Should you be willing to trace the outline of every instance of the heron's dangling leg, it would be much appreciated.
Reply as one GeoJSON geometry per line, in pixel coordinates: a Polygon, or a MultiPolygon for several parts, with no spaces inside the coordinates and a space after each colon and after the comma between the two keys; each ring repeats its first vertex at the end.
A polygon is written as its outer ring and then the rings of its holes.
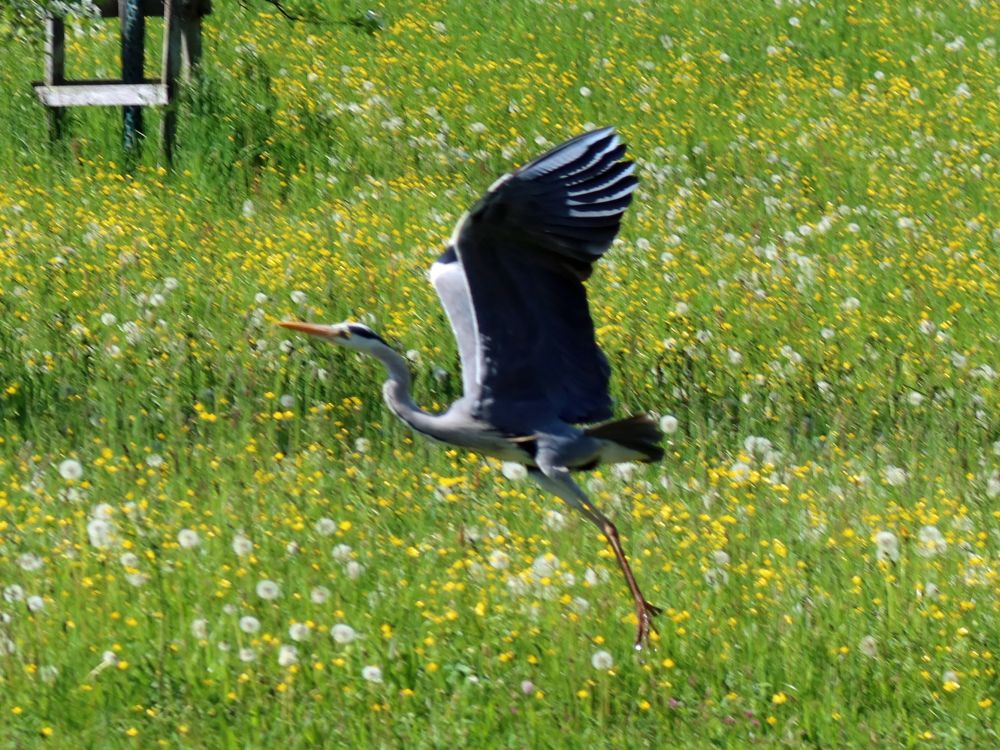
{"type": "Polygon", "coordinates": [[[617,559],[635,603],[638,622],[635,647],[638,651],[647,641],[652,626],[652,617],[661,613],[661,609],[649,603],[642,594],[620,542],[616,527],[590,500],[572,478],[566,467],[546,466],[529,472],[540,486],[558,497],[577,510],[600,529],[607,539],[617,559]]]}

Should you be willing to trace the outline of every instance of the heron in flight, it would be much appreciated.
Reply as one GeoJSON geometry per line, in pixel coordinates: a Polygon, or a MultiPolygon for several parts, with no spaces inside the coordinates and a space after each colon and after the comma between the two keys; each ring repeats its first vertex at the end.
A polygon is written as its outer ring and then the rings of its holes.
{"type": "Polygon", "coordinates": [[[614,553],[634,600],[637,618],[636,649],[648,641],[652,617],[661,611],[645,599],[634,577],[614,524],[595,506],[571,475],[607,463],[656,461],[662,457],[661,434],[653,419],[644,414],[611,422],[610,363],[596,343],[584,285],[594,265],[610,247],[637,184],[633,163],[623,158],[626,149],[611,127],[579,135],[496,181],[458,223],[444,253],[431,266],[430,277],[453,329],[461,362],[463,395],[442,413],[430,414],[415,404],[410,393],[411,376],[405,359],[369,327],[351,321],[332,325],[285,321],[279,325],[376,357],[388,370],[382,393],[390,410],[419,434],[436,441],[524,465],[540,486],[568,503],[602,531],[614,553]]]}

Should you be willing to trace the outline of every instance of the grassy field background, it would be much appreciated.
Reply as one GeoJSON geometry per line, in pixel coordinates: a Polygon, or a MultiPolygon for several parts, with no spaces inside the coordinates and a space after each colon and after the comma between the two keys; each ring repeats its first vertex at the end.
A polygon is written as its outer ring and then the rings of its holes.
{"type": "MultiPolygon", "coordinates": [[[[1000,119],[996,3],[802,2],[422,2],[378,4],[375,34],[343,22],[368,8],[329,2],[322,25],[219,2],[206,24],[204,67],[184,92],[176,169],[159,164],[154,135],[131,174],[122,169],[119,111],[73,111],[67,141],[52,152],[30,80],[42,77],[40,34],[0,12],[0,747],[32,747],[991,747],[1000,744],[1000,466],[998,146],[1000,119]],[[592,473],[586,489],[616,519],[649,600],[666,608],[652,649],[632,654],[632,605],[596,530],[494,462],[417,442],[380,404],[377,365],[288,335],[272,324],[283,318],[366,321],[409,354],[419,403],[439,409],[460,392],[455,346],[425,273],[463,210],[501,173],[587,127],[618,125],[642,182],[617,243],[589,284],[592,312],[613,366],[618,413],[653,411],[668,431],[663,464],[592,473]]],[[[118,44],[112,23],[77,22],[68,33],[68,70],[73,77],[113,77],[118,44]]]]}

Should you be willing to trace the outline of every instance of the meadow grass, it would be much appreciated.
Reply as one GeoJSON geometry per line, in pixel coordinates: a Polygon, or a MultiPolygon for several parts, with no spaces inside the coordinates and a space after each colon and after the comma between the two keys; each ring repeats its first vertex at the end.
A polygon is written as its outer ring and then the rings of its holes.
{"type": "MultiPolygon", "coordinates": [[[[221,1],[207,22],[204,68],[183,94],[178,161],[171,172],[158,163],[154,137],[130,173],[122,168],[118,111],[73,111],[67,140],[51,149],[29,81],[42,75],[40,37],[0,10],[0,747],[927,747],[986,748],[999,744],[1000,516],[998,172],[1000,117],[996,3],[798,2],[431,2],[379,4],[384,29],[371,35],[346,24],[298,24],[221,1]],[[618,242],[589,283],[592,312],[613,367],[618,413],[652,411],[668,431],[662,464],[592,472],[584,486],[618,524],[648,598],[666,609],[650,650],[632,653],[633,607],[597,530],[496,462],[418,442],[380,403],[378,365],[285,334],[277,319],[364,320],[408,352],[421,405],[440,409],[460,393],[455,345],[425,273],[463,210],[502,172],[588,126],[618,125],[642,180],[618,242]]],[[[111,24],[75,23],[67,40],[71,75],[113,76],[117,45],[111,24]]],[[[347,18],[359,8],[330,2],[327,19],[347,18]]]]}

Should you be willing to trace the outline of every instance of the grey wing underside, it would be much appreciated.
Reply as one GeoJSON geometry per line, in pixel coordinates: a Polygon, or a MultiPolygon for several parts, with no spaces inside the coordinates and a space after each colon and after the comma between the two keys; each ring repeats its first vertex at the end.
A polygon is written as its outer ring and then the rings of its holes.
{"type": "Polygon", "coordinates": [[[611,416],[608,361],[596,342],[583,282],[614,239],[636,184],[632,163],[622,159],[625,149],[610,127],[574,138],[496,182],[459,223],[447,252],[432,266],[432,278],[455,332],[462,364],[465,395],[473,401],[473,415],[501,429],[513,431],[553,418],[569,423],[600,421],[611,416]]]}

